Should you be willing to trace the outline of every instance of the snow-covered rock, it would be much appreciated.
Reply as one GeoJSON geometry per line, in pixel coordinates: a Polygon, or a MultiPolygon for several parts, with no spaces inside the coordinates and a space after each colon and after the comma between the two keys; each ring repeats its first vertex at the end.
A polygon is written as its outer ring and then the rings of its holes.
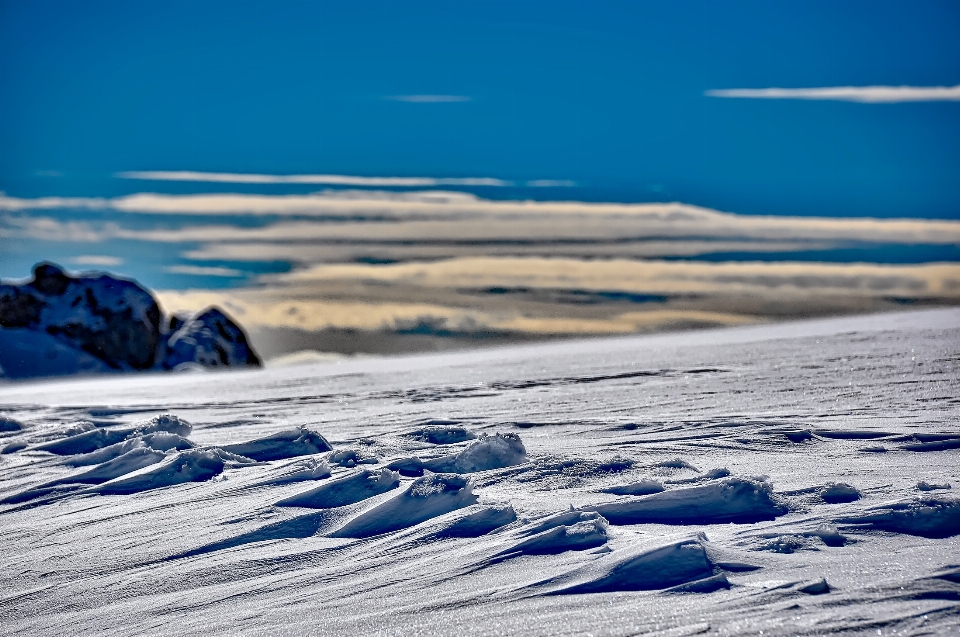
{"type": "Polygon", "coordinates": [[[218,308],[210,308],[191,318],[166,321],[156,300],[150,292],[134,281],[104,273],[85,273],[74,277],[53,263],[40,263],[34,267],[33,278],[23,283],[0,283],[0,377],[15,378],[169,369],[188,363],[205,367],[261,365],[260,360],[248,342],[244,331],[218,308]]]}
{"type": "Polygon", "coordinates": [[[187,364],[198,364],[205,367],[240,366],[261,366],[261,361],[249,343],[243,330],[220,310],[212,307],[192,318],[186,320],[169,338],[166,343],[167,352],[161,365],[165,369],[174,369],[187,364]]]}

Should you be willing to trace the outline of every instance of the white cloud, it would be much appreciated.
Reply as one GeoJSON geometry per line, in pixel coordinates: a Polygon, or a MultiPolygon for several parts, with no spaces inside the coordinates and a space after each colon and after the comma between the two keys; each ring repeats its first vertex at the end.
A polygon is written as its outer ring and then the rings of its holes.
{"type": "Polygon", "coordinates": [[[828,100],[873,103],[922,102],[931,101],[960,101],[960,85],[952,86],[919,87],[909,86],[852,86],[808,88],[723,89],[706,91],[705,95],[712,97],[729,98],[828,100]]]}
{"type": "Polygon", "coordinates": [[[500,187],[512,185],[512,182],[491,178],[440,178],[418,177],[371,177],[327,174],[274,175],[266,174],[194,172],[190,171],[125,171],[113,176],[125,179],[164,181],[178,181],[220,183],[273,184],[340,185],[367,187],[417,187],[456,186],[481,186],[500,187]]]}
{"type": "Polygon", "coordinates": [[[124,260],[118,257],[105,255],[82,255],[69,259],[71,263],[79,265],[108,266],[118,266],[123,264],[124,260]]]}
{"type": "MultiPolygon", "coordinates": [[[[740,215],[677,203],[620,204],[567,201],[498,201],[482,199],[466,193],[422,192],[411,193],[330,191],[311,195],[247,195],[237,194],[169,195],[143,193],[107,200],[60,200],[63,208],[79,204],[127,213],[186,216],[197,215],[225,217],[251,215],[297,218],[260,227],[245,227],[228,221],[221,225],[193,225],[170,229],[131,230],[112,223],[65,222],[22,214],[0,216],[0,236],[18,236],[61,241],[99,241],[110,237],[154,241],[303,241],[313,239],[374,242],[501,241],[535,238],[539,241],[589,238],[599,241],[702,237],[761,240],[846,240],[903,243],[960,243],[960,222],[949,220],[800,217],[740,215]]],[[[0,198],[0,207],[24,213],[34,208],[53,208],[50,200],[0,198]]]]}
{"type": "Polygon", "coordinates": [[[576,182],[569,180],[556,180],[542,179],[540,180],[533,180],[526,183],[527,187],[572,187],[576,186],[576,182]]]}
{"type": "Polygon", "coordinates": [[[205,276],[230,277],[237,277],[245,275],[242,271],[236,269],[224,267],[183,265],[176,265],[164,268],[165,271],[169,273],[205,276]]]}
{"type": "Polygon", "coordinates": [[[472,98],[468,96],[456,95],[426,94],[417,94],[413,95],[402,95],[388,96],[383,99],[393,101],[397,101],[411,103],[441,103],[464,102],[472,101],[472,98]]]}

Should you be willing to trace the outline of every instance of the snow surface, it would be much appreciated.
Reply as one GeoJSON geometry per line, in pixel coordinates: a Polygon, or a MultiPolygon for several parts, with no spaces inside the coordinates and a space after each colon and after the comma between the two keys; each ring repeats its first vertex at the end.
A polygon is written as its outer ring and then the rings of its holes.
{"type": "Polygon", "coordinates": [[[939,310],[655,336],[559,342],[479,351],[192,375],[109,376],[0,385],[0,632],[7,634],[466,634],[721,635],[956,634],[960,628],[960,501],[951,487],[960,477],[960,310],[939,310]]]}

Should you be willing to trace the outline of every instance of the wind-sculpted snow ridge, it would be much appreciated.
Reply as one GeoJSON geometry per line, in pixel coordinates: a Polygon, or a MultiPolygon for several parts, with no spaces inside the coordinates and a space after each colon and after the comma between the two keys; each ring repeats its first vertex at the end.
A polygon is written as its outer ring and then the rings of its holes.
{"type": "Polygon", "coordinates": [[[595,512],[577,512],[573,511],[568,514],[555,515],[538,521],[526,528],[522,527],[515,532],[518,539],[510,546],[495,553],[493,558],[513,557],[519,555],[542,555],[559,553],[571,550],[584,550],[598,547],[605,544],[608,538],[608,525],[606,520],[595,512]]]}
{"type": "Polygon", "coordinates": [[[62,463],[73,466],[83,466],[103,463],[140,448],[146,448],[157,451],[182,450],[191,448],[196,445],[183,436],[173,433],[162,431],[141,435],[132,435],[120,442],[86,453],[71,455],[64,459],[62,463]]]}
{"type": "Polygon", "coordinates": [[[602,489],[603,492],[619,495],[648,495],[664,491],[664,486],[660,482],[650,479],[645,479],[634,483],[609,487],[602,489]]]}
{"type": "Polygon", "coordinates": [[[565,574],[544,580],[530,587],[528,591],[543,595],[562,595],[627,591],[662,590],[714,577],[714,569],[703,546],[706,537],[702,536],[676,542],[654,548],[640,547],[616,550],[601,556],[594,561],[565,574]]]}
{"type": "MultiPolygon", "coordinates": [[[[188,436],[192,430],[192,425],[174,415],[164,414],[137,423],[132,427],[117,429],[109,429],[96,427],[60,440],[39,445],[34,449],[60,455],[71,455],[88,454],[97,450],[117,444],[132,437],[142,436],[159,432],[174,434],[179,437],[188,436]]],[[[164,439],[160,437],[158,444],[164,439]]]]}
{"type": "Polygon", "coordinates": [[[960,500],[941,496],[927,496],[912,500],[897,502],[874,508],[864,514],[839,518],[835,521],[840,524],[854,525],[849,528],[872,529],[931,538],[945,538],[960,535],[960,500]]]}
{"type": "Polygon", "coordinates": [[[629,524],[654,523],[688,525],[692,524],[753,523],[773,519],[787,513],[787,507],[779,502],[769,483],[745,478],[725,478],[719,481],[699,486],[671,490],[631,499],[596,505],[586,508],[598,512],[614,524],[629,524]]]}
{"type": "Polygon", "coordinates": [[[329,478],[332,470],[327,462],[316,458],[309,457],[304,459],[297,460],[279,468],[276,476],[265,479],[255,483],[251,486],[277,486],[300,482],[319,480],[329,478]]]}
{"type": "Polygon", "coordinates": [[[483,435],[459,453],[428,460],[423,462],[424,467],[435,472],[470,473],[508,467],[524,463],[528,461],[525,448],[519,436],[512,433],[497,434],[493,436],[483,435]]]}
{"type": "Polygon", "coordinates": [[[377,471],[363,470],[326,483],[313,489],[282,500],[276,503],[281,506],[295,506],[320,509],[333,508],[353,504],[399,487],[400,483],[399,474],[388,469],[377,471]]]}
{"type": "Polygon", "coordinates": [[[248,459],[214,448],[193,449],[172,453],[165,457],[163,461],[103,483],[89,491],[104,494],[130,494],[190,482],[200,482],[208,480],[222,473],[225,467],[232,465],[236,466],[252,462],[248,459]]]}
{"type": "Polygon", "coordinates": [[[221,445],[221,448],[225,451],[259,461],[269,461],[319,453],[330,451],[332,447],[323,436],[304,427],[286,430],[261,438],[242,443],[221,445]]]}
{"type": "Polygon", "coordinates": [[[478,498],[472,491],[473,486],[469,479],[457,474],[445,473],[422,476],[416,480],[400,494],[355,517],[342,527],[331,534],[331,537],[354,538],[368,537],[413,526],[429,519],[475,503],[478,498]]]}

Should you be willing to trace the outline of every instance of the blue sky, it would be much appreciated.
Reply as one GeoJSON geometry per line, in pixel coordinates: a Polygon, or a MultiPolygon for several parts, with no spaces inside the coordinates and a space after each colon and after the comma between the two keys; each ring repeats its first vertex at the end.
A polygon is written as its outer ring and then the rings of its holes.
{"type": "Polygon", "coordinates": [[[703,95],[708,89],[887,85],[946,86],[960,85],[960,6],[955,2],[338,2],[64,2],[4,0],[0,8],[0,190],[14,196],[104,196],[135,192],[144,186],[110,177],[117,171],[162,170],[275,173],[322,173],[571,180],[579,185],[573,190],[486,189],[484,196],[629,201],[674,200],[747,214],[959,217],[960,208],[960,102],[869,104],[835,101],[723,99],[703,95]],[[408,95],[460,95],[465,101],[414,102],[383,99],[408,95]]]}
{"type": "MultiPolygon", "coordinates": [[[[954,2],[820,1],[426,2],[202,2],[0,0],[0,277],[24,276],[39,259],[121,271],[156,289],[219,288],[256,284],[263,275],[343,260],[369,264],[471,256],[481,248],[468,246],[487,222],[511,227],[493,202],[524,200],[584,202],[583,220],[600,214],[587,203],[676,203],[745,216],[960,220],[960,4],[954,2]],[[285,196],[363,189],[371,200],[424,190],[460,191],[481,199],[448,207],[416,204],[428,225],[394,219],[355,215],[348,200],[310,199],[305,205],[340,211],[327,216],[288,205],[285,196]],[[333,226],[353,222],[378,223],[379,243],[364,249],[363,232],[333,226]],[[381,224],[393,224],[420,252],[398,249],[381,224]],[[190,195],[243,194],[247,199],[209,204],[190,195]],[[376,180],[383,177],[423,178],[407,184],[376,180]],[[251,200],[274,197],[251,214],[251,200]],[[177,200],[139,196],[144,193],[181,196],[177,200]],[[441,233],[430,225],[457,218],[441,233]],[[439,240],[465,249],[435,248],[439,240]]],[[[785,245],[783,231],[713,216],[710,228],[662,229],[680,243],[650,248],[659,239],[645,230],[608,229],[595,246],[567,256],[588,259],[617,257],[740,261],[916,264],[959,261],[953,226],[918,225],[899,234],[887,228],[825,230],[824,224],[797,225],[796,243],[785,245]],[[608,247],[615,242],[639,242],[633,252],[608,247]]],[[[514,243],[535,243],[554,226],[549,207],[536,208],[514,243]]],[[[489,255],[504,256],[503,237],[489,237],[489,255]]],[[[653,211],[629,209],[636,219],[653,211]]]]}

